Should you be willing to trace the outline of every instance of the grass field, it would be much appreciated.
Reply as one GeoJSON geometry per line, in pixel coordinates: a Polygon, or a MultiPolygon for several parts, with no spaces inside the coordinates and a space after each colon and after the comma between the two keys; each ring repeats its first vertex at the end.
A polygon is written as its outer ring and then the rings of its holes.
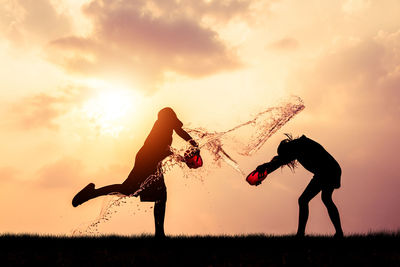
{"type": "Polygon", "coordinates": [[[19,265],[32,266],[36,263],[40,266],[355,266],[400,266],[400,233],[388,234],[389,233],[348,236],[342,239],[335,239],[325,236],[311,236],[300,240],[292,236],[267,236],[263,235],[243,236],[191,236],[171,237],[160,241],[150,236],[133,236],[129,237],[115,236],[89,237],[68,237],[21,235],[0,235],[1,248],[0,252],[1,258],[0,266],[12,266],[19,265]]]}

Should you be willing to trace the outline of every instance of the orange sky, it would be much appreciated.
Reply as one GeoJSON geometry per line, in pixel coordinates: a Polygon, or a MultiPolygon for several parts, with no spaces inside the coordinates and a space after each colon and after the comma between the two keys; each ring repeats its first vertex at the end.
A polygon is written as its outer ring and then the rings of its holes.
{"type": "MultiPolygon", "coordinates": [[[[398,230],[400,225],[398,158],[400,123],[400,3],[396,0],[344,0],[338,1],[236,0],[218,1],[180,0],[141,1],[119,0],[0,0],[0,117],[0,199],[0,232],[70,234],[72,230],[94,220],[99,214],[104,198],[95,199],[77,208],[72,208],[71,199],[80,188],[90,182],[100,186],[123,181],[133,166],[134,157],[155,121],[157,112],[161,107],[172,106],[186,127],[201,127],[217,131],[226,130],[249,119],[252,115],[274,105],[283,97],[293,94],[300,96],[307,107],[280,130],[254,155],[239,162],[244,170],[250,172],[255,166],[272,158],[284,132],[290,132],[296,136],[303,134],[321,143],[342,165],[342,187],[333,194],[339,209],[345,233],[364,233],[369,231],[398,230]]],[[[286,168],[275,172],[259,187],[250,187],[242,176],[226,165],[192,177],[184,178],[181,170],[175,169],[166,174],[168,197],[165,227],[167,234],[244,234],[248,233],[293,234],[297,226],[297,199],[313,175],[299,167],[294,174],[286,168]]],[[[154,232],[151,205],[134,198],[98,229],[102,233],[137,234],[154,232]]],[[[333,228],[318,195],[310,204],[310,217],[306,232],[324,234],[333,233],[333,228]]]]}

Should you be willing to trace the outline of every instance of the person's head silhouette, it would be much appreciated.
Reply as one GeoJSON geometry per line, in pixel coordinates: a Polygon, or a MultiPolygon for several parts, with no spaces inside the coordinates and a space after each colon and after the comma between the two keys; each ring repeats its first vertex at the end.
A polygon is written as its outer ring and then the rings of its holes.
{"type": "Polygon", "coordinates": [[[296,149],[296,145],[293,141],[293,137],[289,134],[284,134],[288,137],[287,138],[281,141],[277,149],[277,152],[279,156],[284,162],[289,162],[286,164],[290,169],[294,170],[296,166],[296,161],[293,159],[296,157],[295,153],[296,149]]]}
{"type": "Polygon", "coordinates": [[[288,139],[285,139],[281,141],[277,149],[277,152],[279,156],[283,156],[284,157],[291,153],[289,152],[291,151],[290,146],[291,146],[288,139]]]}
{"type": "Polygon", "coordinates": [[[167,107],[162,109],[158,112],[158,120],[162,122],[166,122],[177,121],[178,119],[176,114],[171,107],[167,107]]]}

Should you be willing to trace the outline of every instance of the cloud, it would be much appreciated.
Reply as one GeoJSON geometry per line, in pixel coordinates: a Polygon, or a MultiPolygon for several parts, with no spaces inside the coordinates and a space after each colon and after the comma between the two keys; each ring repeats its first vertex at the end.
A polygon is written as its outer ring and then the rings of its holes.
{"type": "Polygon", "coordinates": [[[316,112],[329,109],[335,106],[345,113],[369,119],[390,117],[394,118],[400,116],[400,92],[397,88],[400,88],[400,31],[392,33],[379,32],[376,36],[356,41],[352,40],[344,41],[319,58],[312,68],[300,72],[292,82],[292,87],[301,88],[300,93],[306,102],[313,103],[307,107],[316,112]],[[342,105],[338,107],[339,101],[342,105]]]}
{"type": "Polygon", "coordinates": [[[370,0],[347,0],[343,3],[342,8],[342,9],[345,13],[352,14],[362,11],[370,7],[371,5],[371,4],[370,0]]]}
{"type": "Polygon", "coordinates": [[[184,1],[179,3],[171,0],[165,1],[105,1],[95,0],[84,6],[82,10],[91,21],[93,25],[93,33],[85,37],[72,35],[53,40],[48,46],[49,60],[61,66],[70,73],[109,79],[120,79],[138,84],[146,90],[154,90],[158,82],[162,82],[165,73],[170,72],[190,77],[202,77],[225,71],[235,70],[243,65],[237,55],[236,51],[222,40],[213,25],[220,24],[241,16],[246,16],[250,14],[253,1],[212,1],[208,3],[204,1],[184,1]]]}
{"type": "Polygon", "coordinates": [[[267,49],[277,50],[288,51],[297,49],[299,45],[298,41],[296,39],[288,37],[287,37],[274,42],[273,42],[267,45],[267,49]]]}
{"type": "Polygon", "coordinates": [[[17,0],[15,1],[2,1],[0,8],[0,33],[15,45],[25,47],[32,46],[32,43],[36,42],[43,43],[71,32],[71,21],[67,14],[60,13],[56,10],[51,1],[45,0],[17,0]]]}
{"type": "MultiPolygon", "coordinates": [[[[235,18],[246,19],[251,16],[253,4],[257,2],[253,0],[237,0],[215,1],[207,1],[189,0],[183,1],[166,0],[162,1],[141,1],[145,4],[142,10],[158,15],[162,14],[164,16],[176,17],[176,16],[192,18],[198,21],[200,21],[205,18],[210,20],[214,23],[225,23],[235,18]]],[[[268,0],[263,2],[269,2],[268,0]]]]}
{"type": "Polygon", "coordinates": [[[79,105],[84,100],[89,89],[84,87],[78,87],[68,86],[57,90],[57,92],[52,94],[46,93],[40,93],[25,97],[9,105],[6,126],[23,130],[29,130],[41,128],[45,128],[53,130],[57,130],[59,126],[55,120],[66,113],[75,105],[79,105]]]}
{"type": "Polygon", "coordinates": [[[3,166],[1,167],[0,168],[0,174],[1,182],[3,183],[13,181],[11,182],[15,182],[15,178],[16,176],[19,172],[16,168],[9,166],[3,166]]]}
{"type": "Polygon", "coordinates": [[[37,184],[43,187],[52,189],[57,188],[62,188],[74,185],[80,180],[84,171],[84,166],[81,161],[71,158],[67,157],[63,157],[51,163],[45,165],[40,168],[37,173],[38,177],[37,184]]]}
{"type": "Polygon", "coordinates": [[[93,182],[97,185],[101,185],[121,183],[125,180],[131,170],[132,166],[117,164],[112,164],[104,166],[92,171],[88,171],[84,162],[80,160],[68,156],[64,156],[46,164],[39,168],[35,174],[35,180],[31,183],[41,187],[51,189],[73,187],[78,187],[86,185],[81,183],[93,182]]]}

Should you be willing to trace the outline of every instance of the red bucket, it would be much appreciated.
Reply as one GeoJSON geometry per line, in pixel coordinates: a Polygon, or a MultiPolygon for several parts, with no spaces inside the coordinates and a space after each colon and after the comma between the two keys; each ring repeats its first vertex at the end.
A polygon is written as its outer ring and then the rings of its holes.
{"type": "Polygon", "coordinates": [[[256,170],[252,172],[247,176],[246,181],[251,185],[257,185],[257,184],[262,182],[267,176],[268,174],[266,169],[263,173],[260,173],[256,170]]]}
{"type": "Polygon", "coordinates": [[[200,155],[200,151],[199,150],[193,151],[188,150],[187,152],[186,150],[185,157],[184,155],[186,165],[190,168],[195,169],[200,167],[203,165],[203,161],[200,155]]]}

